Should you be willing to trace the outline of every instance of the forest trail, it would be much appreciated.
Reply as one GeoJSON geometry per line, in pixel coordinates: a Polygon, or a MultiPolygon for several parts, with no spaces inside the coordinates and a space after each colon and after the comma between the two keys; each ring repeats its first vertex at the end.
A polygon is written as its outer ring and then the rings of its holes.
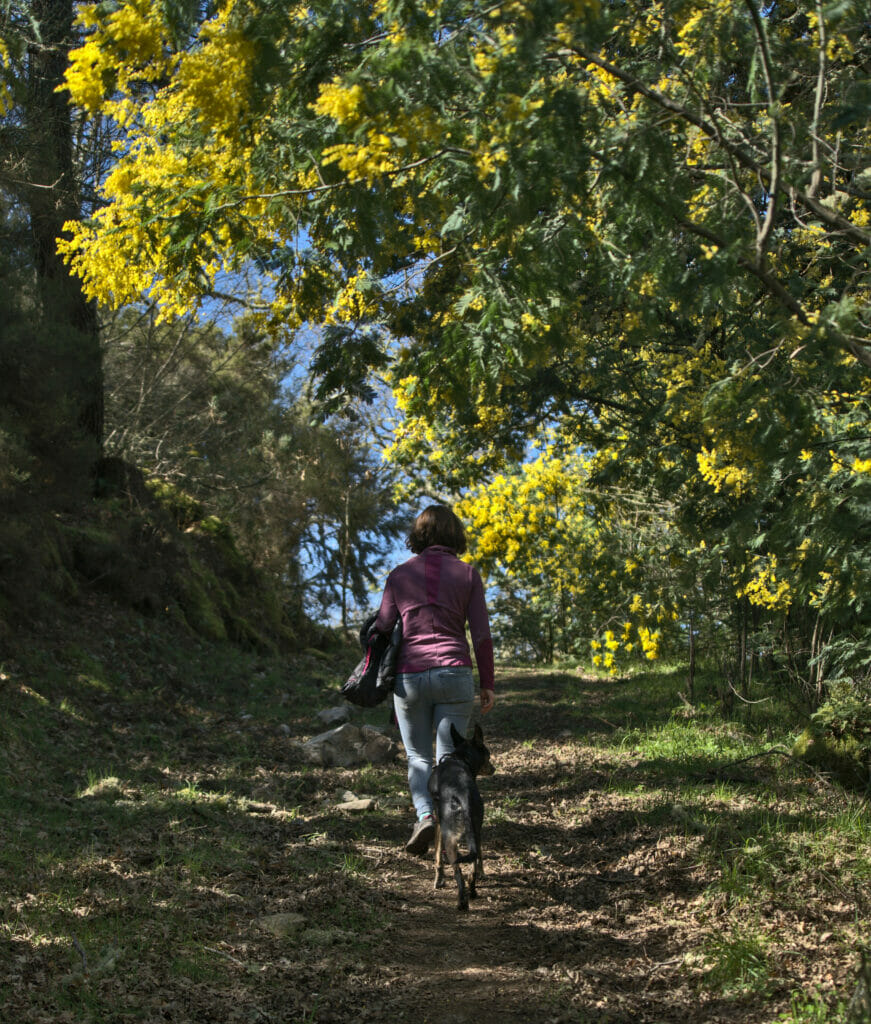
{"type": "MultiPolygon", "coordinates": [[[[363,891],[358,876],[346,892],[348,912],[362,899],[376,919],[366,944],[309,962],[295,977],[308,988],[305,1019],[320,1022],[359,1021],[445,1024],[593,1022],[745,1022],[771,1020],[763,1008],[739,999],[720,999],[694,984],[687,953],[699,946],[698,910],[707,879],[696,855],[699,839],[666,814],[608,785],[632,773],[631,755],[620,763],[578,740],[579,725],[602,731],[594,704],[575,710],[560,703],[560,676],[518,673],[500,680],[500,702],[483,724],[497,774],[479,781],[487,807],[483,838],[486,877],[467,915],[455,910],[455,887],[433,891],[432,853],[425,860],[406,855],[403,846],[412,822],[409,814],[327,825],[330,842],[348,844],[367,864],[363,891]]],[[[315,908],[316,898],[300,905],[315,908]]]]}

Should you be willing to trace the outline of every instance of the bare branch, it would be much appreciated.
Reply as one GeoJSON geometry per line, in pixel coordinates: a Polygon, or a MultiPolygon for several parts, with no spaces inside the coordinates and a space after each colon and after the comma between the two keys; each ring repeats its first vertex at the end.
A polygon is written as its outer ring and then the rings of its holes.
{"type": "Polygon", "coordinates": [[[766,33],[758,10],[752,0],[745,0],[745,4],[750,13],[760,50],[768,95],[768,110],[771,123],[771,153],[768,192],[768,202],[764,221],[761,230],[757,233],[756,248],[757,261],[761,267],[765,261],[765,254],[776,214],[780,188],[781,160],[781,133],[778,112],[779,100],[775,92],[772,64],[766,33]]]}
{"type": "MultiPolygon", "coordinates": [[[[279,190],[269,193],[255,193],[243,195],[233,200],[215,207],[213,212],[217,213],[240,206],[248,202],[298,196],[308,196],[345,188],[354,183],[347,180],[341,180],[334,183],[328,183],[307,188],[279,190]]],[[[391,177],[411,171],[434,161],[451,152],[471,157],[470,151],[453,147],[443,147],[435,153],[389,171],[384,172],[384,177],[391,177]]],[[[317,168],[319,179],[324,181],[319,168],[317,168]]]]}
{"type": "Polygon", "coordinates": [[[807,194],[811,198],[815,198],[822,180],[822,168],[820,154],[820,147],[819,126],[824,95],[827,64],[827,37],[821,2],[817,0],[816,8],[819,37],[818,56],[818,71],[815,94],[813,118],[811,130],[813,172],[807,194]]]}

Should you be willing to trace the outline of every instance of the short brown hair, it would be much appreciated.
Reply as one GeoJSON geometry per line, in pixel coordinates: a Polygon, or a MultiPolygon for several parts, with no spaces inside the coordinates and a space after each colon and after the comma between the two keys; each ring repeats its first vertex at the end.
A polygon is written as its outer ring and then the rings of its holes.
{"type": "Polygon", "coordinates": [[[459,555],[466,551],[467,545],[465,533],[462,523],[452,510],[444,505],[431,505],[417,516],[406,540],[406,546],[415,554],[419,554],[426,548],[432,545],[441,545],[452,549],[459,555]]]}

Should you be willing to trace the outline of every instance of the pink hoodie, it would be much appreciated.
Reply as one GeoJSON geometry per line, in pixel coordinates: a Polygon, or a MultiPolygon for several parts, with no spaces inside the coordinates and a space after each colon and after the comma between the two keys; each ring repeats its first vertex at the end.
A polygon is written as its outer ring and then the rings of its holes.
{"type": "Polygon", "coordinates": [[[434,544],[396,568],[388,576],[375,626],[380,633],[389,633],[401,615],[403,638],[397,671],[410,673],[443,666],[472,666],[464,625],[468,621],[482,688],[494,690],[494,669],[493,648],[481,577],[475,568],[459,559],[452,549],[434,544]]]}

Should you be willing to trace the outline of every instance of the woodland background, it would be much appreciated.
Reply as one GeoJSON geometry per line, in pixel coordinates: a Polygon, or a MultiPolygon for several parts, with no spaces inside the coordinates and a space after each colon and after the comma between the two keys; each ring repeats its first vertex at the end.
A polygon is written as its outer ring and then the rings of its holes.
{"type": "Polygon", "coordinates": [[[414,1020],[449,980],[463,995],[452,1009],[458,1023],[497,1003],[505,1020],[583,1021],[865,1022],[871,1018],[871,970],[867,954],[871,755],[871,279],[871,19],[861,0],[476,0],[347,2],[268,0],[0,0],[0,734],[0,1015],[36,1021],[414,1020]],[[501,767],[486,795],[493,882],[467,932],[459,931],[402,847],[409,809],[397,766],[340,773],[292,762],[287,737],[306,736],[358,656],[353,634],[401,547],[409,519],[432,499],[452,503],[469,527],[470,556],[487,578],[502,697],[486,728],[501,767]],[[356,823],[335,808],[336,787],[366,789],[374,809],[356,823]],[[408,943],[436,965],[408,987],[408,943]],[[262,930],[276,915],[306,922],[297,937],[262,930]]]}

